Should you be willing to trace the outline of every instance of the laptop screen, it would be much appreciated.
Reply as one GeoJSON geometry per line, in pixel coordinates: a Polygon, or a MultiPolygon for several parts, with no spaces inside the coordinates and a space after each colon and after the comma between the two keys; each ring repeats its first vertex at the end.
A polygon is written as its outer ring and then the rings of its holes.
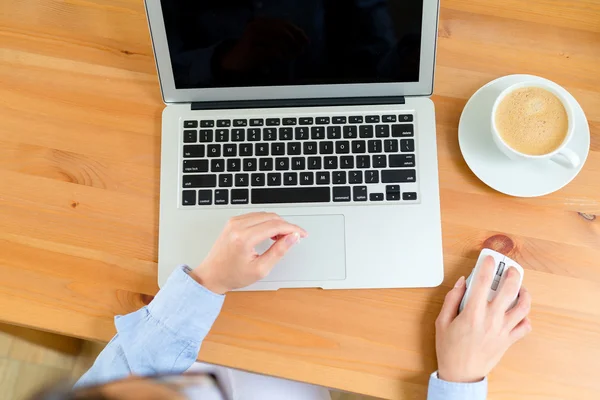
{"type": "Polygon", "coordinates": [[[423,4],[422,0],[162,0],[161,4],[176,89],[296,85],[408,82],[419,82],[419,73],[423,4]]]}

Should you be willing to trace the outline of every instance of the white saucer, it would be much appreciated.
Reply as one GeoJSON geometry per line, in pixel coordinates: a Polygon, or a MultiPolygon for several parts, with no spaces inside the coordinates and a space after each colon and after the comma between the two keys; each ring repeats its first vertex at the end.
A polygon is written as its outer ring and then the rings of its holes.
{"type": "Polygon", "coordinates": [[[510,85],[524,81],[538,81],[551,82],[546,79],[530,75],[510,75],[495,80],[480,88],[468,101],[462,113],[459,124],[459,143],[462,154],[468,166],[478,178],[493,189],[511,196],[526,197],[542,196],[557,191],[574,179],[583,166],[587,158],[590,146],[590,132],[587,120],[581,107],[573,97],[565,89],[559,88],[569,100],[574,109],[575,123],[575,134],[567,146],[579,155],[581,162],[580,167],[572,169],[563,167],[551,161],[516,161],[510,159],[500,152],[493,141],[491,129],[491,110],[497,96],[510,85]]]}

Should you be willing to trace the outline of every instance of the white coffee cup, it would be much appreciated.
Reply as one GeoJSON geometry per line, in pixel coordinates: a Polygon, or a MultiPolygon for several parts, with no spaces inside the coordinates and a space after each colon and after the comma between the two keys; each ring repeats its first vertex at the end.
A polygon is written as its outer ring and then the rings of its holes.
{"type": "Polygon", "coordinates": [[[574,115],[572,107],[569,102],[560,91],[560,86],[550,83],[526,81],[512,85],[502,91],[496,100],[492,108],[491,121],[493,137],[495,143],[500,150],[507,156],[512,159],[519,160],[550,160],[555,162],[562,166],[569,168],[576,168],[580,166],[581,161],[578,155],[572,150],[567,147],[574,134],[575,129],[574,124],[574,115]],[[495,118],[498,106],[506,96],[518,89],[532,87],[544,89],[548,91],[557,97],[563,105],[566,111],[568,119],[568,129],[565,138],[559,147],[553,151],[549,153],[541,155],[529,155],[518,151],[509,146],[502,138],[496,125],[495,118]]]}

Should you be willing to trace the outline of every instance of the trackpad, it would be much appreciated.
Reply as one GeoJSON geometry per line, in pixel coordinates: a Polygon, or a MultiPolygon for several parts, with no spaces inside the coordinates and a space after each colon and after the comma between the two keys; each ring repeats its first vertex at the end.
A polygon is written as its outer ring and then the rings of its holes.
{"type": "MultiPolygon", "coordinates": [[[[267,277],[262,280],[267,282],[288,281],[309,281],[342,280],[346,278],[345,257],[345,223],[343,215],[317,215],[313,216],[282,216],[285,220],[304,228],[310,235],[292,247],[282,260],[275,267],[267,277]]],[[[260,255],[274,243],[270,240],[260,244],[256,249],[260,255]]]]}

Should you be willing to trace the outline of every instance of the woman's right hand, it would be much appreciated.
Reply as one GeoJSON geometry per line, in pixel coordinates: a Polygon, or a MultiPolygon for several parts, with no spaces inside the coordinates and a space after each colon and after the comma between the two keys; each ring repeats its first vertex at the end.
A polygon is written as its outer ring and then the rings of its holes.
{"type": "Polygon", "coordinates": [[[436,347],[438,363],[438,377],[443,380],[453,382],[476,382],[482,380],[498,363],[510,346],[528,334],[532,328],[528,317],[531,305],[531,296],[523,286],[519,292],[520,296],[517,305],[507,312],[519,289],[519,272],[514,268],[507,268],[507,277],[493,301],[489,303],[487,298],[495,273],[494,259],[487,256],[482,267],[472,281],[473,286],[469,300],[463,311],[457,316],[459,306],[466,289],[464,276],[460,278],[453,289],[448,293],[439,316],[436,321],[436,347]]]}

